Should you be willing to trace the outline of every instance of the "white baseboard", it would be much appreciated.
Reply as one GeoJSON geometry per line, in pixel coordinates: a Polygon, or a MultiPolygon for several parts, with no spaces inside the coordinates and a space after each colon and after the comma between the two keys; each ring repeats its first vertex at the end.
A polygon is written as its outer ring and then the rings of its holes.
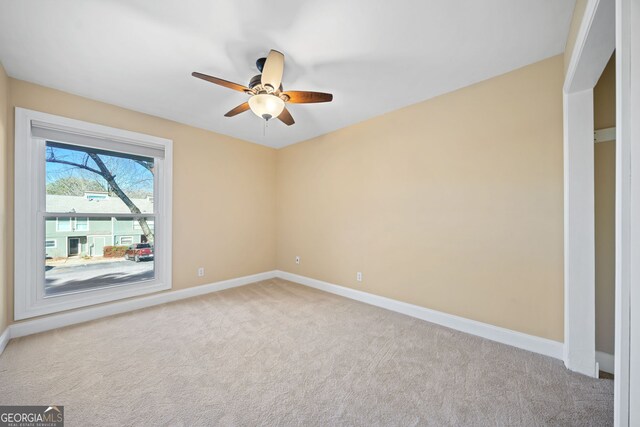
{"type": "MultiPolygon", "coordinates": [[[[179,290],[164,292],[142,297],[62,313],[15,323],[9,326],[0,337],[0,354],[10,339],[24,336],[122,313],[227,289],[277,277],[328,292],[424,320],[467,333],[530,351],[559,359],[563,358],[563,343],[522,333],[403,302],[357,290],[286,272],[276,270],[179,290]]],[[[602,371],[608,369],[607,359],[603,361],[599,359],[602,371]]],[[[611,370],[613,365],[611,355],[605,355],[611,358],[611,370]]]]}
{"type": "Polygon", "coordinates": [[[236,287],[276,277],[276,271],[270,271],[253,275],[172,291],[162,292],[143,297],[126,300],[93,307],[90,307],[20,322],[10,325],[2,336],[3,337],[7,334],[6,340],[71,325],[148,307],[236,287]]]}
{"type": "Polygon", "coordinates": [[[10,331],[9,327],[7,327],[0,336],[0,355],[1,355],[9,341],[10,337],[10,331]]]}
{"type": "Polygon", "coordinates": [[[563,343],[531,335],[484,323],[441,312],[361,291],[282,271],[277,271],[276,276],[283,279],[324,291],[366,303],[410,316],[494,341],[562,360],[563,356],[563,343]]]}
{"type": "Polygon", "coordinates": [[[614,362],[615,358],[613,354],[611,354],[599,351],[596,351],[596,361],[599,365],[600,370],[614,375],[614,370],[615,364],[614,362]]]}

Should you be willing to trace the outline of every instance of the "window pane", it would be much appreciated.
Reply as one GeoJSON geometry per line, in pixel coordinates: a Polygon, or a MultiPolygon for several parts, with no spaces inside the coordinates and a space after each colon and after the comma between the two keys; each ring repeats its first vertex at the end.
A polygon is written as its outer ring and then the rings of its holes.
{"type": "Polygon", "coordinates": [[[47,297],[94,289],[128,284],[155,279],[154,242],[155,238],[153,230],[149,225],[154,223],[154,217],[140,219],[107,217],[66,217],[45,219],[45,238],[44,245],[46,253],[45,270],[45,296],[47,297]],[[75,227],[60,229],[60,224],[75,224],[75,227]],[[134,232],[134,222],[138,224],[139,229],[134,232]]]}
{"type": "Polygon", "coordinates": [[[77,217],[75,223],[75,230],[78,231],[88,231],[89,228],[88,223],[88,218],[84,217],[77,217]]]}
{"type": "MultiPolygon", "coordinates": [[[[154,173],[155,159],[140,156],[47,141],[46,146],[46,212],[111,213],[153,213],[154,173]]],[[[77,226],[84,230],[87,225],[81,222],[77,226]]]]}
{"type": "Polygon", "coordinates": [[[71,231],[71,218],[67,217],[59,217],[61,218],[57,218],[57,231],[58,231],[62,232],[71,231]]]}

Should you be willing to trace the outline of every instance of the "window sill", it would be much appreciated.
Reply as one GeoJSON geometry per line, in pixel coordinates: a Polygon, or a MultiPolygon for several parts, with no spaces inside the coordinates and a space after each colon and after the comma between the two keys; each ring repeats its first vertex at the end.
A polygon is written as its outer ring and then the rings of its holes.
{"type": "Polygon", "coordinates": [[[19,311],[17,306],[14,316],[14,320],[21,320],[44,315],[111,302],[128,298],[150,294],[171,289],[172,287],[170,282],[155,282],[145,283],[134,283],[108,287],[101,289],[61,295],[62,298],[56,296],[45,298],[33,303],[30,307],[22,307],[19,311]]]}

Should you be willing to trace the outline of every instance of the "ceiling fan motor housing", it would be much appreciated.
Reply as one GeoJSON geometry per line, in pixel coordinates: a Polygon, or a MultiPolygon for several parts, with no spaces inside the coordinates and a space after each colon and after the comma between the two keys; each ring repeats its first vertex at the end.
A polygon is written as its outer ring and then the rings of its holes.
{"type": "MultiPolygon", "coordinates": [[[[251,78],[248,87],[253,90],[254,88],[258,87],[258,93],[262,92],[262,87],[261,78],[261,74],[260,74],[251,78]]],[[[283,92],[283,87],[281,83],[280,86],[278,90],[279,92],[283,92]]],[[[271,92],[270,90],[267,92],[271,92]]]]}
{"type": "Polygon", "coordinates": [[[253,76],[250,81],[248,87],[251,89],[259,85],[261,85],[261,74],[260,74],[253,76]]]}
{"type": "Polygon", "coordinates": [[[263,57],[256,60],[256,66],[258,70],[262,73],[264,66],[265,63],[267,58],[265,57],[263,57]]]}

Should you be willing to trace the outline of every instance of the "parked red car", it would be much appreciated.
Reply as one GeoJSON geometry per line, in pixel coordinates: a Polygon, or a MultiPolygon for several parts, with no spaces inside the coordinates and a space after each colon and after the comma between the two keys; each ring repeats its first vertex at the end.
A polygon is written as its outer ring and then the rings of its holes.
{"type": "Polygon", "coordinates": [[[135,262],[139,262],[143,260],[153,260],[154,256],[153,249],[149,243],[139,243],[130,245],[125,253],[125,259],[130,260],[134,260],[135,262]]]}

